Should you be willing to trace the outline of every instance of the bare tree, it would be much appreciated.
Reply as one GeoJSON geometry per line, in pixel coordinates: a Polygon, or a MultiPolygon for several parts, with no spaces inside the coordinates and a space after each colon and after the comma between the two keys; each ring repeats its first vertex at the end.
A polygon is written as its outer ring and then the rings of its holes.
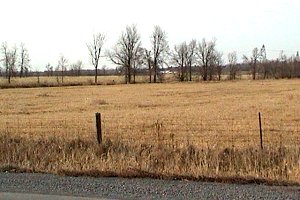
{"type": "Polygon", "coordinates": [[[295,71],[295,77],[298,77],[299,79],[300,75],[300,58],[299,53],[297,50],[294,61],[295,71]]]}
{"type": "Polygon", "coordinates": [[[97,79],[98,71],[99,61],[101,53],[102,48],[104,44],[105,39],[105,35],[102,33],[98,33],[95,35],[94,33],[93,37],[93,41],[89,44],[87,44],[87,45],[89,52],[91,60],[92,63],[95,68],[95,82],[97,85],[97,79]]]}
{"type": "Polygon", "coordinates": [[[58,71],[60,71],[61,75],[61,80],[63,84],[64,81],[64,73],[67,69],[67,64],[68,62],[66,58],[62,55],[61,55],[58,61],[58,71]]]}
{"type": "Polygon", "coordinates": [[[277,73],[277,78],[288,78],[290,79],[296,77],[297,69],[297,54],[289,57],[282,51],[281,50],[278,60],[278,64],[277,68],[278,75],[277,73]]]}
{"type": "Polygon", "coordinates": [[[20,68],[20,78],[24,76],[25,75],[26,77],[29,70],[30,67],[29,62],[30,62],[28,50],[26,49],[24,44],[22,43],[21,42],[20,53],[20,60],[19,64],[20,68]]]}
{"type": "Polygon", "coordinates": [[[165,55],[168,52],[169,48],[167,40],[167,36],[165,32],[159,27],[161,26],[155,26],[151,38],[152,50],[153,56],[153,60],[154,78],[153,80],[156,84],[159,71],[159,65],[162,65],[164,61],[165,55]]]}
{"type": "Polygon", "coordinates": [[[2,61],[5,68],[5,74],[7,79],[9,73],[10,59],[8,46],[6,42],[4,43],[2,43],[1,52],[2,50],[3,58],[0,60],[2,61]]]}
{"type": "Polygon", "coordinates": [[[134,52],[133,67],[133,83],[136,83],[136,77],[138,69],[139,69],[144,65],[145,49],[140,47],[138,49],[137,47],[135,54],[134,52]]]}
{"type": "Polygon", "coordinates": [[[192,81],[192,66],[195,62],[196,61],[195,56],[197,45],[197,44],[196,40],[193,39],[189,44],[187,50],[187,58],[186,58],[188,69],[189,67],[189,81],[192,81]]]}
{"type": "Polygon", "coordinates": [[[107,54],[110,59],[113,63],[122,67],[125,72],[125,82],[127,83],[131,83],[132,81],[131,77],[132,75],[132,69],[134,65],[135,59],[137,59],[136,52],[137,54],[138,50],[141,46],[140,36],[137,30],[136,24],[131,26],[127,26],[125,32],[123,32],[119,40],[112,50],[107,52],[107,54]]]}
{"type": "Polygon", "coordinates": [[[200,42],[198,44],[197,55],[199,59],[200,69],[200,73],[202,77],[203,81],[207,81],[209,77],[209,70],[211,75],[212,72],[212,67],[214,67],[209,64],[213,63],[210,61],[214,58],[215,48],[215,40],[210,41],[206,41],[205,38],[200,42]]]}
{"type": "Polygon", "coordinates": [[[276,67],[278,68],[277,71],[278,73],[277,78],[289,78],[289,79],[293,77],[294,70],[293,61],[294,60],[293,56],[289,57],[282,51],[281,51],[278,59],[279,65],[276,67]]]}
{"type": "Polygon", "coordinates": [[[82,68],[82,62],[83,61],[79,60],[78,61],[70,66],[70,69],[73,73],[73,75],[80,76],[80,75],[82,68]]]}
{"type": "Polygon", "coordinates": [[[193,40],[188,44],[185,42],[175,46],[174,49],[173,57],[173,61],[175,61],[175,64],[178,65],[179,69],[179,73],[178,73],[180,82],[181,81],[191,81],[192,79],[192,65],[195,64],[196,60],[195,54],[196,54],[197,43],[196,40],[193,40]]]}
{"type": "Polygon", "coordinates": [[[53,76],[53,70],[54,72],[53,65],[52,67],[50,63],[49,62],[46,66],[47,77],[48,76],[53,76]]]}
{"type": "Polygon", "coordinates": [[[78,60],[76,64],[76,70],[77,74],[76,72],[77,76],[79,76],[81,75],[82,67],[83,69],[83,64],[81,60],[78,60]]]}
{"type": "Polygon", "coordinates": [[[183,81],[187,79],[187,71],[186,66],[187,62],[188,46],[185,41],[182,43],[178,45],[175,45],[174,50],[173,56],[172,57],[175,64],[177,65],[178,69],[178,77],[180,81],[183,81]]]}
{"type": "Polygon", "coordinates": [[[150,51],[146,49],[145,50],[145,59],[148,66],[149,80],[150,84],[152,81],[152,72],[153,64],[153,60],[151,56],[151,51],[150,51]]]}
{"type": "Polygon", "coordinates": [[[259,60],[260,55],[259,52],[258,48],[254,48],[252,52],[251,63],[251,67],[252,77],[254,81],[256,78],[257,68],[259,60]]]}
{"type": "Polygon", "coordinates": [[[236,79],[236,75],[238,70],[237,61],[237,55],[235,51],[228,54],[228,61],[229,65],[228,63],[229,69],[229,78],[230,80],[234,80],[236,79]]]}
{"type": "MultiPolygon", "coordinates": [[[[224,68],[223,61],[222,56],[223,58],[223,54],[221,52],[217,51],[215,51],[214,56],[212,60],[213,64],[212,62],[213,67],[214,65],[217,73],[218,79],[219,82],[221,79],[222,73],[224,68]]],[[[210,79],[212,79],[211,77],[210,79]]]]}
{"type": "Polygon", "coordinates": [[[260,67],[259,72],[261,72],[264,80],[265,79],[268,77],[268,76],[270,72],[269,66],[270,68],[270,66],[267,60],[266,50],[265,45],[262,45],[262,48],[260,50],[260,67]]]}
{"type": "Polygon", "coordinates": [[[258,62],[259,62],[260,54],[258,49],[257,47],[253,49],[252,53],[252,57],[249,59],[247,56],[243,55],[243,58],[244,62],[249,64],[250,66],[250,72],[252,76],[252,79],[255,80],[256,78],[258,62]]]}
{"type": "Polygon", "coordinates": [[[0,60],[4,63],[5,70],[6,72],[6,76],[8,80],[8,83],[11,83],[11,78],[16,71],[17,53],[17,49],[18,48],[14,47],[11,49],[9,49],[9,48],[6,42],[2,44],[2,48],[1,48],[3,56],[3,59],[0,60]]]}
{"type": "Polygon", "coordinates": [[[288,76],[287,76],[289,79],[294,78],[295,72],[295,64],[294,66],[295,56],[293,55],[289,57],[287,61],[287,69],[286,69],[288,76]]]}
{"type": "Polygon", "coordinates": [[[267,58],[265,45],[262,45],[262,48],[260,50],[260,58],[261,62],[267,62],[267,58]]]}

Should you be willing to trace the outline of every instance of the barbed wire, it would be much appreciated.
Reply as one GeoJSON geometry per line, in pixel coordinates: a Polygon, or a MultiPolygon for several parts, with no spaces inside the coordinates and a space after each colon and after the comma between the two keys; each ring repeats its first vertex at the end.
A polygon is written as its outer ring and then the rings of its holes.
{"type": "MultiPolygon", "coordinates": [[[[231,141],[233,135],[237,136],[250,137],[259,133],[258,121],[250,119],[236,119],[228,118],[213,120],[215,119],[202,119],[198,121],[189,122],[188,120],[183,120],[179,117],[174,119],[147,120],[138,119],[138,121],[128,119],[120,117],[108,117],[103,118],[103,132],[111,137],[119,137],[128,140],[135,138],[134,134],[141,136],[141,141],[145,138],[154,138],[158,135],[165,136],[159,140],[167,141],[170,140],[170,135],[174,134],[175,138],[183,140],[190,140],[190,142],[194,142],[198,141],[202,138],[217,137],[221,137],[223,141],[231,141]]],[[[5,118],[0,121],[0,132],[5,133],[34,134],[58,134],[62,133],[65,135],[84,134],[93,136],[95,132],[95,120],[90,117],[67,117],[63,118],[53,117],[14,117],[13,119],[5,118]]],[[[288,138],[294,138],[292,142],[300,144],[300,127],[296,120],[292,121],[273,118],[271,121],[263,120],[263,130],[265,137],[275,137],[278,141],[281,137],[288,138]]]]}

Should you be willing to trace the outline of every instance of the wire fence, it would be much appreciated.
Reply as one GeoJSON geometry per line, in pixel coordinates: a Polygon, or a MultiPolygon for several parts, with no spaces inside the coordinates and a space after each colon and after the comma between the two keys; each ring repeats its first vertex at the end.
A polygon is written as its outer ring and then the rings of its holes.
{"type": "MultiPolygon", "coordinates": [[[[153,143],[160,143],[168,145],[184,145],[188,144],[206,146],[212,147],[217,146],[236,146],[241,147],[256,146],[260,146],[260,131],[259,127],[258,116],[254,116],[250,119],[241,118],[237,119],[232,118],[214,119],[206,119],[184,118],[180,116],[169,118],[161,118],[157,119],[149,118],[136,118],[129,116],[115,116],[103,115],[101,123],[102,125],[103,139],[118,140],[132,144],[153,143]]],[[[5,134],[18,135],[30,137],[51,137],[78,138],[96,140],[96,123],[95,114],[87,116],[54,116],[34,117],[30,115],[26,115],[14,117],[3,117],[0,121],[0,133],[5,134]]],[[[264,146],[300,146],[300,119],[288,120],[272,117],[262,118],[262,122],[263,142],[264,146]]]]}

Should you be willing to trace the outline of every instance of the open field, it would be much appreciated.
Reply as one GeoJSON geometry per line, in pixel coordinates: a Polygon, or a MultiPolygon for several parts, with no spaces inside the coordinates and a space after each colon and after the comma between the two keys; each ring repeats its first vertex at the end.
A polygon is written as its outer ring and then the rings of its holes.
{"type": "MultiPolygon", "coordinates": [[[[46,87],[69,86],[83,86],[94,85],[94,76],[64,76],[63,84],[61,76],[33,76],[29,77],[25,77],[21,78],[17,77],[12,77],[10,85],[5,77],[0,77],[0,88],[23,88],[46,87]]],[[[123,75],[109,75],[105,76],[100,74],[98,77],[98,85],[111,85],[124,84],[125,80],[123,75]]],[[[162,77],[162,82],[167,83],[171,83],[178,82],[178,78],[177,78],[176,74],[164,74],[162,77]]],[[[136,83],[149,83],[149,79],[148,75],[136,75],[136,83]]],[[[245,72],[244,72],[237,76],[237,80],[249,80],[252,78],[245,72]]],[[[194,75],[193,78],[194,81],[198,82],[202,81],[199,75],[194,75]]],[[[221,80],[228,80],[228,75],[223,75],[221,80]]]]}
{"type": "MultiPolygon", "coordinates": [[[[62,80],[61,76],[42,76],[38,77],[37,76],[33,77],[27,77],[23,78],[15,77],[17,78],[12,78],[11,83],[9,85],[7,79],[3,78],[0,78],[0,87],[3,88],[16,88],[21,87],[19,88],[40,87],[52,86],[73,85],[93,85],[94,83],[94,76],[65,76],[62,84],[62,80]]],[[[120,76],[102,76],[100,77],[99,78],[99,84],[105,85],[110,84],[119,84],[124,82],[124,78],[120,76]]],[[[138,77],[137,80],[138,81],[142,82],[144,78],[138,77]]]]}
{"type": "Polygon", "coordinates": [[[45,88],[13,89],[0,90],[0,135],[0,166],[16,166],[27,169],[57,173],[61,171],[85,171],[92,170],[109,171],[119,173],[132,169],[161,174],[173,174],[197,177],[202,176],[227,176],[258,177],[276,180],[283,180],[300,182],[300,105],[300,80],[280,80],[252,81],[245,80],[234,82],[184,83],[90,86],[45,88]],[[95,112],[101,112],[103,125],[104,143],[101,147],[95,143],[95,112]],[[262,113],[264,140],[264,150],[260,151],[258,120],[258,112],[262,113]]]}

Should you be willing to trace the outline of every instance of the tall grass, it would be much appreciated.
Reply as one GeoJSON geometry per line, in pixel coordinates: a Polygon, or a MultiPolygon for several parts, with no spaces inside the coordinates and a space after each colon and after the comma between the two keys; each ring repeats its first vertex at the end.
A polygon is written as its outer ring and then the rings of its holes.
{"type": "Polygon", "coordinates": [[[130,145],[117,141],[105,140],[102,145],[98,145],[92,141],[79,139],[67,140],[57,138],[39,139],[31,139],[19,137],[13,137],[2,135],[0,138],[0,161],[1,165],[0,169],[4,170],[21,169],[27,171],[75,175],[98,176],[123,176],[127,177],[142,176],[176,178],[182,177],[194,180],[206,178],[225,180],[229,178],[235,178],[238,180],[258,180],[275,181],[285,183],[293,182],[300,184],[300,148],[287,148],[283,147],[277,148],[267,148],[263,150],[252,148],[241,149],[229,148],[220,149],[218,148],[206,148],[196,147],[192,145],[180,147],[144,144],[136,145],[130,145]]]}

